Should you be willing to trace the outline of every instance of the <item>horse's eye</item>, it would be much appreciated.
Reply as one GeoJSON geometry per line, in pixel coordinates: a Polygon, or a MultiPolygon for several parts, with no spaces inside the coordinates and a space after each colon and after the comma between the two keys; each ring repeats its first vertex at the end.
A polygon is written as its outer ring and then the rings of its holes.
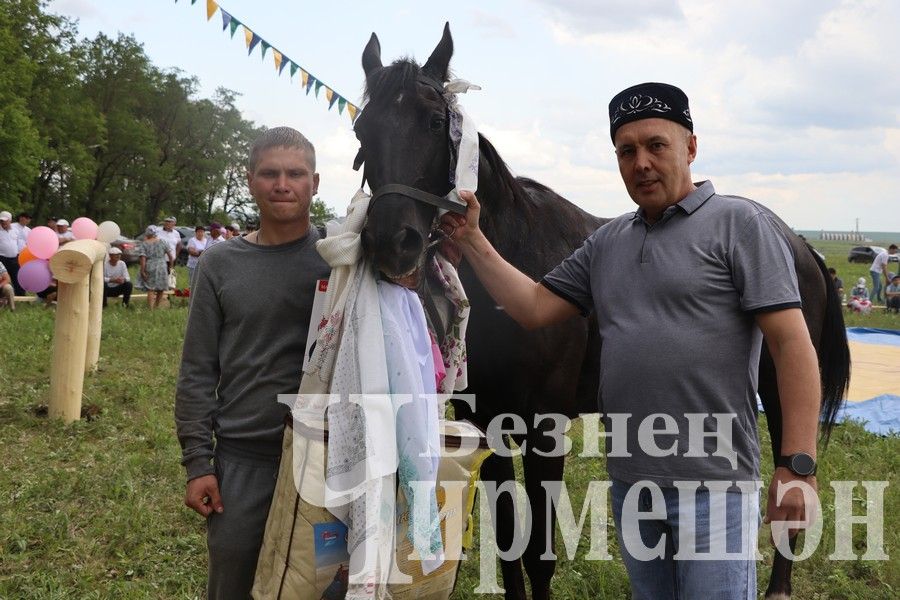
{"type": "Polygon", "coordinates": [[[430,128],[432,132],[438,133],[443,132],[445,125],[445,119],[440,116],[433,116],[430,121],[430,128]]]}

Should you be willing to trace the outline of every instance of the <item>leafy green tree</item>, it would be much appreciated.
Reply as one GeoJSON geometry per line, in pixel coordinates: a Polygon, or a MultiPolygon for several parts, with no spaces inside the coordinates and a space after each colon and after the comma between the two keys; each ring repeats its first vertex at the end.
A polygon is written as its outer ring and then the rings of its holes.
{"type": "Polygon", "coordinates": [[[162,69],[152,64],[138,40],[121,34],[114,38],[102,34],[79,42],[74,22],[47,12],[47,0],[0,0],[0,204],[11,210],[27,209],[39,219],[50,214],[71,217],[86,215],[97,221],[116,220],[125,232],[135,232],[171,213],[188,222],[205,222],[215,215],[245,221],[256,213],[245,183],[245,167],[250,145],[261,130],[242,116],[235,104],[236,93],[220,88],[213,99],[198,98],[196,79],[176,69],[162,69]]]}
{"type": "Polygon", "coordinates": [[[310,206],[310,216],[311,222],[317,226],[323,225],[329,221],[337,218],[336,213],[323,202],[320,198],[316,197],[312,202],[310,206]]]}
{"type": "Polygon", "coordinates": [[[14,210],[21,207],[21,196],[30,186],[38,171],[38,165],[42,152],[40,134],[32,119],[29,103],[38,69],[38,65],[32,54],[41,50],[51,42],[47,35],[49,28],[61,22],[46,16],[41,10],[43,3],[30,0],[3,0],[0,4],[0,81],[0,201],[14,210]]]}

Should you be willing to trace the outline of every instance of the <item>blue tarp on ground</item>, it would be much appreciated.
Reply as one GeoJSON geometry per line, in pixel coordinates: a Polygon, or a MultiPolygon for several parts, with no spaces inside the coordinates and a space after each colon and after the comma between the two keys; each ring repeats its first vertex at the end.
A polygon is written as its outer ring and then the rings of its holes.
{"type": "Polygon", "coordinates": [[[838,416],[840,420],[851,419],[864,422],[865,428],[871,432],[884,435],[891,433],[900,434],[900,331],[894,330],[854,327],[847,330],[852,362],[851,383],[847,396],[848,401],[838,416]]]}
{"type": "Polygon", "coordinates": [[[846,402],[838,415],[838,422],[849,420],[859,421],[867,431],[881,435],[900,434],[900,331],[883,329],[855,327],[846,329],[851,353],[851,380],[846,402]]]}

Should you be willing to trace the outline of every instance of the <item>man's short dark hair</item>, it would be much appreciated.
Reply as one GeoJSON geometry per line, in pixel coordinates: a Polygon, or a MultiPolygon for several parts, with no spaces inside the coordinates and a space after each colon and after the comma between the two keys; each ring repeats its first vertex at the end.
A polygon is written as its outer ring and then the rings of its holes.
{"type": "Polygon", "coordinates": [[[196,225],[194,229],[195,231],[195,232],[199,230],[205,231],[206,229],[207,228],[203,225],[196,225]]]}
{"type": "Polygon", "coordinates": [[[888,249],[891,250],[897,250],[898,248],[899,247],[895,244],[891,244],[888,249]]]}
{"type": "Polygon", "coordinates": [[[260,154],[266,150],[279,147],[294,148],[304,151],[312,171],[315,172],[316,164],[315,148],[309,140],[300,132],[290,127],[281,126],[268,129],[255,140],[251,148],[248,164],[248,170],[253,173],[258,163],[260,154]]]}
{"type": "Polygon", "coordinates": [[[830,268],[828,268],[828,270],[829,274],[836,275],[836,270],[832,267],[830,268]]]}
{"type": "Polygon", "coordinates": [[[32,219],[32,215],[26,212],[21,212],[16,216],[16,220],[18,220],[24,217],[25,218],[32,219]]]}

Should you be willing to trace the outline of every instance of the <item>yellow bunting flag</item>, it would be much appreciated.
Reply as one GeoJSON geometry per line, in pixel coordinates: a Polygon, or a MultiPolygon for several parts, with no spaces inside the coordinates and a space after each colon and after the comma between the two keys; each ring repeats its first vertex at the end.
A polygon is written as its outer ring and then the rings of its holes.
{"type": "Polygon", "coordinates": [[[328,102],[331,103],[333,95],[333,90],[330,90],[332,89],[326,87],[326,91],[325,95],[328,102]]]}
{"type": "Polygon", "coordinates": [[[283,58],[282,54],[278,51],[273,49],[273,55],[276,72],[277,70],[280,74],[281,66],[283,58]]]}
{"type": "Polygon", "coordinates": [[[213,0],[207,0],[207,19],[210,20],[219,8],[218,4],[213,0]]]}
{"type": "Polygon", "coordinates": [[[301,82],[303,87],[305,87],[308,85],[308,81],[309,75],[305,70],[302,69],[300,70],[301,74],[301,82]]]}
{"type": "Polygon", "coordinates": [[[248,27],[244,26],[245,42],[248,49],[249,49],[253,38],[253,33],[248,27]]]}
{"type": "Polygon", "coordinates": [[[348,113],[349,114],[351,118],[351,122],[355,121],[357,113],[357,107],[354,105],[348,103],[347,107],[348,113]]]}

